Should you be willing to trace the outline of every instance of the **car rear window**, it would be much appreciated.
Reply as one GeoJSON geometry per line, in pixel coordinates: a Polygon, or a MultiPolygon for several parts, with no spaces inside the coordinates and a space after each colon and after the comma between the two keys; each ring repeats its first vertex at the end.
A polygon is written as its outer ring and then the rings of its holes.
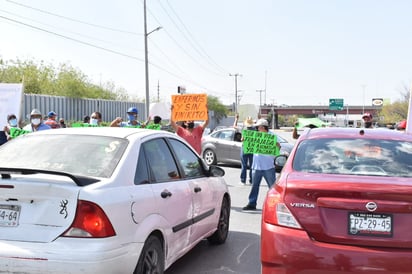
{"type": "Polygon", "coordinates": [[[403,141],[385,140],[359,139],[317,139],[315,140],[304,140],[299,145],[293,160],[293,168],[298,171],[314,173],[366,175],[379,176],[412,177],[412,143],[403,141]]]}
{"type": "Polygon", "coordinates": [[[124,152],[128,142],[127,140],[112,137],[81,135],[68,135],[60,134],[43,136],[32,134],[26,136],[22,136],[11,141],[0,147],[0,162],[2,167],[35,169],[65,172],[86,176],[107,178],[110,177],[124,152]]]}

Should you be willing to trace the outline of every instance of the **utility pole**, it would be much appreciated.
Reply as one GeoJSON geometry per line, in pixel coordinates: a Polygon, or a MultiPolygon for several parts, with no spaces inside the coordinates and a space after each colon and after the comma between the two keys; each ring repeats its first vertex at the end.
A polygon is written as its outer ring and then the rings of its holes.
{"type": "Polygon", "coordinates": [[[366,85],[364,84],[360,85],[362,86],[363,92],[363,99],[362,108],[363,112],[362,110],[362,116],[365,112],[365,91],[366,85]]]}
{"type": "Polygon", "coordinates": [[[234,73],[236,74],[229,74],[229,76],[231,76],[235,77],[235,110],[234,108],[235,115],[237,114],[238,102],[238,97],[237,92],[238,94],[237,85],[237,77],[239,76],[243,76],[238,73],[234,73]]]}
{"type": "Polygon", "coordinates": [[[160,84],[158,79],[157,92],[157,102],[160,102],[160,84]]]}
{"type": "Polygon", "coordinates": [[[257,90],[255,91],[260,93],[260,100],[259,109],[259,113],[261,116],[261,112],[262,100],[262,94],[261,96],[262,92],[265,92],[265,90],[257,90]]]}
{"type": "Polygon", "coordinates": [[[146,5],[146,0],[144,0],[144,36],[145,56],[145,88],[146,92],[145,97],[145,112],[146,118],[149,114],[150,102],[149,86],[149,82],[148,55],[148,43],[147,39],[148,37],[152,32],[160,30],[161,28],[160,26],[153,30],[148,33],[147,30],[147,26],[146,5]]]}

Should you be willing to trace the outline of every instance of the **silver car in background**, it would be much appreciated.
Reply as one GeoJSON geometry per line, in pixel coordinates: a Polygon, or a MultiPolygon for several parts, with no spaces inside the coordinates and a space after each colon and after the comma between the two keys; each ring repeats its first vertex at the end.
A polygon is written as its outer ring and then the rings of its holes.
{"type": "MultiPolygon", "coordinates": [[[[226,164],[236,165],[240,165],[241,163],[240,155],[242,147],[241,136],[241,129],[230,127],[222,129],[213,132],[209,135],[202,137],[202,151],[201,156],[205,161],[207,165],[226,164]]],[[[277,139],[281,146],[280,153],[282,155],[289,155],[294,145],[290,143],[285,139],[275,133],[271,132],[277,135],[277,139]]],[[[278,167],[276,171],[280,171],[278,167]]]]}

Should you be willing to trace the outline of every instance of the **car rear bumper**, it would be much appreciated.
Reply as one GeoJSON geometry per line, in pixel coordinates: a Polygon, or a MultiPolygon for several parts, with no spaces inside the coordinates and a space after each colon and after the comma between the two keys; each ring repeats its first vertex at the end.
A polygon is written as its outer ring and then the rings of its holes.
{"type": "Polygon", "coordinates": [[[58,273],[62,274],[71,273],[81,274],[90,273],[133,273],[137,263],[138,257],[143,244],[134,243],[134,244],[115,245],[114,239],[63,239],[56,243],[18,243],[11,241],[0,241],[0,273],[24,273],[39,274],[58,273]],[[78,245],[73,244],[73,240],[78,241],[78,245]],[[66,243],[70,240],[70,244],[66,243]]]}
{"type": "Polygon", "coordinates": [[[308,237],[307,233],[301,230],[293,229],[262,223],[261,240],[261,252],[262,274],[275,273],[289,274],[296,273],[317,273],[321,274],[326,273],[389,273],[393,274],[400,273],[411,273],[412,269],[412,249],[354,247],[348,245],[332,244],[314,241],[308,237]]]}

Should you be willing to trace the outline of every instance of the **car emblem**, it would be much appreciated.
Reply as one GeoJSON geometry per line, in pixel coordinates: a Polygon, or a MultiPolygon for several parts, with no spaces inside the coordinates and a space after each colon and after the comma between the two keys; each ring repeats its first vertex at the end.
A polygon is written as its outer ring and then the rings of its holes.
{"type": "Polygon", "coordinates": [[[377,204],[374,202],[368,202],[365,207],[366,207],[366,208],[368,211],[373,212],[377,209],[377,204]]]}

